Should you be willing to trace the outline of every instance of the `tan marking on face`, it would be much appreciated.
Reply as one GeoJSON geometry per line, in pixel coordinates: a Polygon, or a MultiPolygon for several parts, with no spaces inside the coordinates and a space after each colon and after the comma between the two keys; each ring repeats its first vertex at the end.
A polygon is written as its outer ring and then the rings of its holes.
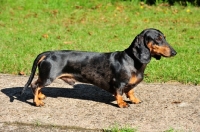
{"type": "Polygon", "coordinates": [[[154,42],[151,42],[147,44],[148,48],[149,48],[152,55],[161,55],[167,57],[171,56],[170,48],[167,46],[159,46],[155,44],[154,46],[153,43],[154,42]]]}
{"type": "Polygon", "coordinates": [[[148,49],[149,47],[150,52],[152,52],[153,48],[152,49],[153,42],[149,42],[147,45],[148,49]]]}

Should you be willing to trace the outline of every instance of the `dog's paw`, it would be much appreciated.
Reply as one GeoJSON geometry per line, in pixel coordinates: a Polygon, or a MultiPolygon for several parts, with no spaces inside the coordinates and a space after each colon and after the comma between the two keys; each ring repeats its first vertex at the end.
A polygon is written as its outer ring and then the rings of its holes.
{"type": "Polygon", "coordinates": [[[124,102],[119,102],[118,105],[120,108],[125,108],[129,107],[129,103],[128,105],[127,103],[123,101],[124,102]]]}
{"type": "Polygon", "coordinates": [[[132,103],[137,104],[141,103],[141,101],[137,98],[135,98],[131,100],[132,103]]]}
{"type": "Polygon", "coordinates": [[[41,92],[38,96],[38,98],[41,100],[43,100],[47,97],[43,94],[41,92]]]}
{"type": "Polygon", "coordinates": [[[43,101],[39,100],[35,102],[34,101],[35,106],[40,107],[45,105],[45,103],[43,101]]]}

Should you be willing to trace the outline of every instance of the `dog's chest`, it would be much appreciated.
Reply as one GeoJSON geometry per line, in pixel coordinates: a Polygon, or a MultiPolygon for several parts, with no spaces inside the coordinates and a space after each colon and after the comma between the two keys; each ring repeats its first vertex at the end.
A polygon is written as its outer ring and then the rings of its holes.
{"type": "Polygon", "coordinates": [[[133,73],[130,78],[128,84],[131,85],[137,84],[139,83],[143,80],[143,76],[140,72],[140,74],[135,74],[133,73]]]}
{"type": "Polygon", "coordinates": [[[144,68],[145,70],[146,65],[143,65],[142,67],[134,72],[132,72],[128,82],[128,85],[135,85],[139,83],[143,80],[144,72],[144,68]]]}

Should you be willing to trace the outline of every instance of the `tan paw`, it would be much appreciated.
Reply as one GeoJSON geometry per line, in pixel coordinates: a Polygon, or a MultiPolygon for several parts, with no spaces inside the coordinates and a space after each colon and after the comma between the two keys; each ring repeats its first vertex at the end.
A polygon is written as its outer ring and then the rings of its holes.
{"type": "Polygon", "coordinates": [[[138,104],[142,102],[137,98],[133,98],[135,99],[131,99],[131,102],[135,104],[138,104]]]}
{"type": "Polygon", "coordinates": [[[38,98],[41,100],[43,100],[47,97],[43,94],[41,92],[38,96],[38,98]]]}
{"type": "Polygon", "coordinates": [[[35,106],[40,107],[40,106],[44,106],[45,103],[43,101],[39,100],[34,102],[35,106]]]}
{"type": "Polygon", "coordinates": [[[125,108],[129,107],[129,103],[128,105],[127,103],[123,101],[124,102],[119,102],[118,105],[120,108],[125,108]]]}

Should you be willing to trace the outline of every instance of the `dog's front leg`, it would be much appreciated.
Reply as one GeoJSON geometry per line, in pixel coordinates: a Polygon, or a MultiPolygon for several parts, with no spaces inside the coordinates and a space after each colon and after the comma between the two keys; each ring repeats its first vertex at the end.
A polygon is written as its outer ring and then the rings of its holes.
{"type": "Polygon", "coordinates": [[[123,100],[123,99],[122,95],[117,92],[116,92],[114,96],[115,96],[117,103],[120,108],[126,108],[130,106],[123,100]]]}
{"type": "Polygon", "coordinates": [[[142,102],[137,98],[134,96],[134,90],[132,89],[130,90],[126,93],[127,98],[129,98],[132,103],[137,104],[142,102]]]}

